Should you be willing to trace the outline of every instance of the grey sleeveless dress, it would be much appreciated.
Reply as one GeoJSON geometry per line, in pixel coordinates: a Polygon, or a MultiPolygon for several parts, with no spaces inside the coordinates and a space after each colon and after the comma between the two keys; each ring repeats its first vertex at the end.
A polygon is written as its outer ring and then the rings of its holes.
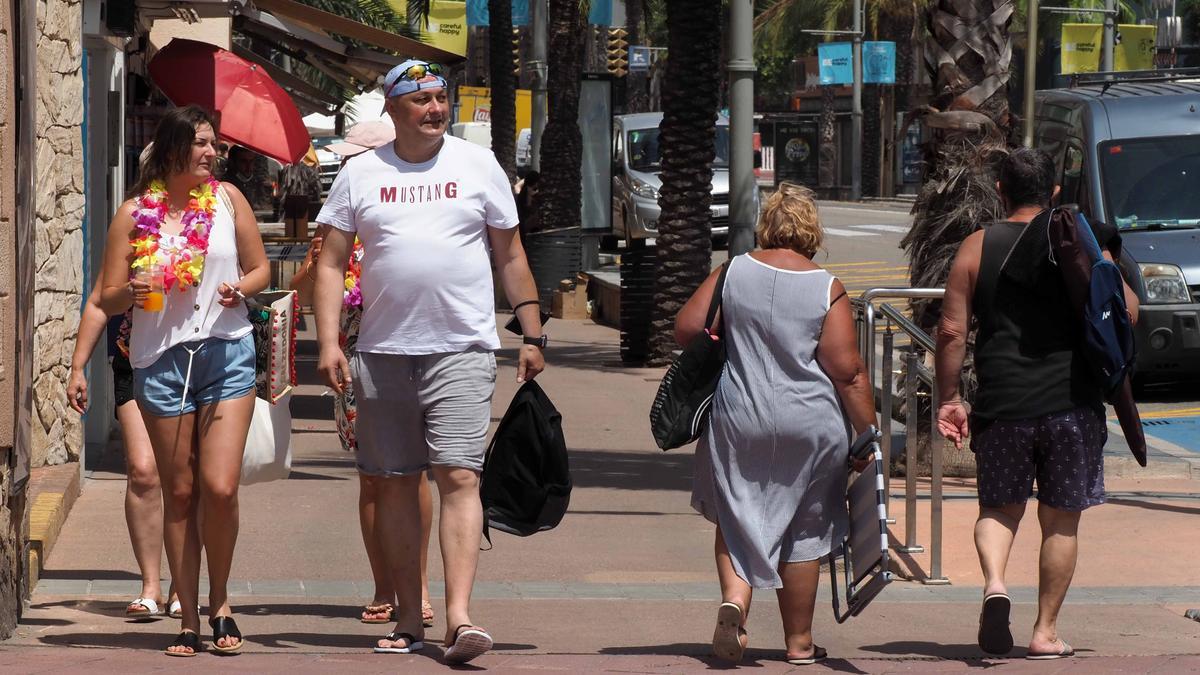
{"type": "Polygon", "coordinates": [[[833,385],[816,360],[816,349],[828,308],[832,275],[823,270],[796,272],[775,268],[744,254],[731,262],[723,292],[723,333],[727,338],[728,359],[717,389],[708,429],[697,445],[692,506],[721,529],[737,574],[755,588],[768,589],[783,587],[778,571],[780,563],[816,560],[838,549],[846,528],[845,496],[850,429],[833,385]]]}

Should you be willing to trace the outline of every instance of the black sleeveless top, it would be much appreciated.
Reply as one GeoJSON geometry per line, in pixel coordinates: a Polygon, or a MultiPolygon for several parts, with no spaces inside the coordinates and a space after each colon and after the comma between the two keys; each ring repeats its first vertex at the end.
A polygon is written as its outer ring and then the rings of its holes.
{"type": "Polygon", "coordinates": [[[999,222],[986,227],[977,283],[973,300],[973,313],[980,319],[974,356],[979,386],[971,414],[983,419],[1020,419],[1031,418],[1084,406],[1103,412],[1102,393],[1088,370],[1080,340],[1080,323],[1072,309],[1057,267],[1053,264],[1047,236],[1048,210],[1029,223],[999,222]]]}

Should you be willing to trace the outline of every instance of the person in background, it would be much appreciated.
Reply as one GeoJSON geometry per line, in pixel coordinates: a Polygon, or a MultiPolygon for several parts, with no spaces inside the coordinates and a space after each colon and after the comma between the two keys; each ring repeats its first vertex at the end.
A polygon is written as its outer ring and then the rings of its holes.
{"type": "Polygon", "coordinates": [[[126,341],[129,328],[127,315],[114,316],[110,321],[99,305],[101,279],[96,284],[84,304],[72,358],[67,390],[68,405],[81,415],[88,410],[89,392],[84,370],[103,334],[108,333],[107,347],[112,371],[115,415],[120,424],[127,476],[124,506],[127,526],[142,585],[139,595],[126,606],[125,613],[128,618],[145,619],[167,614],[173,618],[181,618],[181,607],[172,587],[168,595],[168,609],[160,611],[161,593],[160,579],[163,544],[163,506],[160,481],[153,450],[133,392],[133,371],[128,358],[126,341]]]}
{"type": "Polygon", "coordinates": [[[237,189],[242,194],[253,211],[271,210],[272,203],[272,182],[267,174],[266,158],[242,146],[233,146],[230,150],[224,180],[237,189]]]}
{"type": "Polygon", "coordinates": [[[540,173],[536,171],[529,171],[516,185],[516,200],[519,222],[519,230],[522,237],[532,232],[538,231],[540,227],[537,209],[537,202],[540,178],[540,173]]]}
{"type": "Polygon", "coordinates": [[[281,172],[280,183],[282,191],[282,214],[284,219],[286,236],[293,239],[307,238],[309,234],[309,212],[313,202],[319,202],[321,189],[320,184],[319,161],[312,147],[300,161],[285,167],[281,172]]]}
{"type": "MultiPolygon", "coordinates": [[[[1025,658],[1043,660],[1071,657],[1076,652],[1057,632],[1057,619],[1077,565],[1078,527],[1082,511],[1105,502],[1103,449],[1107,435],[1102,389],[1088,369],[1081,339],[1078,313],[1074,312],[1048,243],[1049,208],[1059,191],[1054,160],[1040,149],[1017,148],[1001,161],[997,186],[1008,217],[970,234],[960,246],[949,275],[937,339],[935,366],[939,392],[938,431],[959,448],[968,434],[976,457],[979,512],[973,534],[986,585],[976,640],[987,654],[1006,655],[1015,644],[1009,622],[1011,603],[1004,576],[1014,540],[1036,478],[1040,537],[1038,612],[1025,658]],[[973,357],[979,384],[969,416],[958,389],[973,317],[979,321],[973,357]]],[[[1137,322],[1138,299],[1126,283],[1124,293],[1131,321],[1137,322]]]]}
{"type": "MultiPolygon", "coordinates": [[[[363,607],[360,620],[364,623],[381,624],[390,622],[395,607],[396,593],[381,551],[381,536],[383,529],[377,525],[381,510],[379,504],[381,477],[360,472],[359,515],[361,530],[375,589],[371,603],[363,607]]],[[[339,342],[347,359],[352,358],[357,344],[362,312],[362,296],[359,281],[361,270],[362,244],[356,240],[345,277],[346,287],[340,323],[339,342]]],[[[326,146],[346,161],[359,154],[392,142],[396,136],[391,121],[363,121],[350,129],[343,141],[326,146]]],[[[422,625],[427,628],[433,625],[434,611],[429,598],[427,564],[432,524],[432,498],[428,480],[419,483],[418,500],[422,532],[420,558],[422,625]]],[[[307,256],[290,283],[290,288],[296,290],[301,304],[311,304],[316,266],[329,225],[321,224],[313,238],[307,256]]],[[[336,393],[334,412],[336,427],[343,450],[352,452],[356,450],[355,427],[356,409],[353,390],[348,388],[336,393]]]]}
{"type": "MultiPolygon", "coordinates": [[[[697,446],[692,506],[715,525],[715,558],[722,594],[712,646],[718,658],[740,662],[749,641],[744,625],[754,589],[776,589],[785,634],[786,660],[793,665],[808,665],[826,658],[826,651],[813,642],[812,625],[821,559],[837,549],[847,528],[845,502],[851,432],[861,433],[876,423],[873,395],[858,351],[856,326],[843,283],[811,260],[822,245],[823,235],[811,190],[784,182],[768,201],[756,232],[762,249],[731,259],[721,299],[717,334],[727,343],[727,360],[714,397],[708,428],[697,446]]],[[[719,269],[707,278],[676,316],[676,341],[683,346],[704,333],[708,308],[713,300],[719,269]]]]}
{"type": "Polygon", "coordinates": [[[169,109],[162,117],[132,197],[120,206],[109,227],[99,305],[110,316],[132,311],[129,349],[134,378],[134,393],[153,447],[164,498],[166,552],[182,610],[181,631],[165,652],[171,656],[193,656],[200,651],[198,602],[201,539],[209,573],[208,608],[215,652],[232,653],[244,645],[229,602],[228,582],[238,531],[238,491],[243,453],[254,405],[255,350],[244,299],[268,286],[268,263],[253,212],[239,190],[212,177],[217,135],[212,115],[198,106],[169,109]],[[203,508],[202,533],[197,520],[203,508]]]}

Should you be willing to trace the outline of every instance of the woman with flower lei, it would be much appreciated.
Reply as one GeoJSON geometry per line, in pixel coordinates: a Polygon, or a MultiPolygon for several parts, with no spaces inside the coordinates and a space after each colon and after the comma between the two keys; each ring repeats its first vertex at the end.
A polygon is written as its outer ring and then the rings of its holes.
{"type": "Polygon", "coordinates": [[[181,605],[181,631],[165,652],[172,656],[193,656],[200,651],[199,582],[201,541],[207,556],[210,588],[208,603],[213,649],[220,654],[236,651],[244,644],[229,606],[227,586],[238,529],[238,491],[243,453],[254,405],[255,356],[251,329],[243,299],[264,289],[269,281],[268,262],[252,210],[239,190],[214,179],[217,135],[213,119],[205,110],[191,106],[168,111],[160,122],[132,197],[120,207],[110,226],[104,261],[100,307],[111,316],[133,310],[128,346],[134,374],[134,393],[154,449],[164,500],[166,553],[181,605]],[[159,271],[162,287],[153,289],[146,275],[159,271]],[[163,302],[147,305],[152,292],[162,292],[163,302]]]}

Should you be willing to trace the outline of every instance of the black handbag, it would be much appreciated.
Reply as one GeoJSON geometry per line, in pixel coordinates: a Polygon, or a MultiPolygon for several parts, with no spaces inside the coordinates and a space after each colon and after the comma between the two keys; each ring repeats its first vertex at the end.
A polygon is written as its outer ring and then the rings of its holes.
{"type": "Polygon", "coordinates": [[[707,314],[704,332],[692,340],[672,364],[663,378],[650,411],[651,430],[656,443],[664,451],[683,446],[696,440],[704,431],[717,385],[726,360],[726,343],[715,329],[715,323],[721,304],[723,288],[729,261],[721,268],[707,314]]]}

